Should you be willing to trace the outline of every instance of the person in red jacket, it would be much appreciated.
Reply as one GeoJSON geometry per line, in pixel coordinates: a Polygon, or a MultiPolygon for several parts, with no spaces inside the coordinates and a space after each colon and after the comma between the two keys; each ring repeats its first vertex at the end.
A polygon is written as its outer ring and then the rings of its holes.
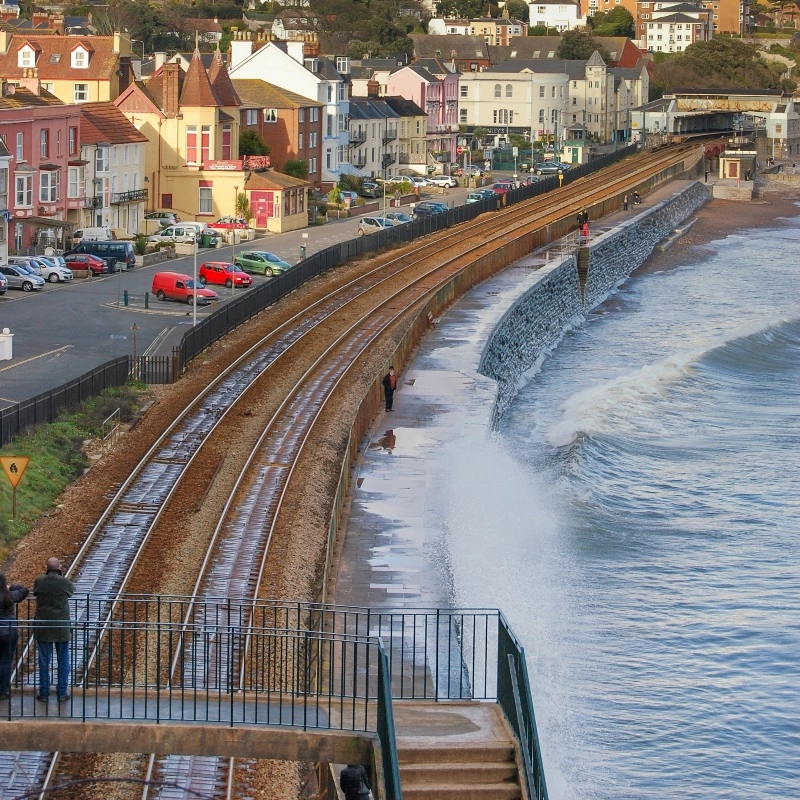
{"type": "Polygon", "coordinates": [[[384,377],[382,382],[385,394],[385,409],[388,413],[392,411],[394,392],[396,388],[396,383],[395,368],[390,365],[389,372],[384,377]]]}

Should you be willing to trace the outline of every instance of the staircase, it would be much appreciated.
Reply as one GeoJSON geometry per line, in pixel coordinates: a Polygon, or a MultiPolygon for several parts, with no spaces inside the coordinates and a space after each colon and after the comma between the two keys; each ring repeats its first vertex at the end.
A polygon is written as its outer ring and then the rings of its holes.
{"type": "Polygon", "coordinates": [[[490,703],[441,703],[437,705],[394,703],[401,788],[404,800],[520,800],[522,793],[513,740],[498,705],[490,703]]]}

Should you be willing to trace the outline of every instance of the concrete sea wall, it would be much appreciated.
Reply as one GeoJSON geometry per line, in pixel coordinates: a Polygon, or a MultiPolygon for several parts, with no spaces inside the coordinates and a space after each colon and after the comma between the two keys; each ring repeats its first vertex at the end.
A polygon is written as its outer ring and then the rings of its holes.
{"type": "Polygon", "coordinates": [[[536,283],[506,312],[487,341],[480,360],[479,373],[498,381],[498,388],[494,416],[496,422],[513,399],[522,375],[536,364],[538,359],[557,342],[572,321],[604,300],[614,288],[629,277],[634,270],[643,264],[658,243],[711,198],[709,188],[698,180],[678,193],[594,239],[591,244],[539,271],[536,283]]]}

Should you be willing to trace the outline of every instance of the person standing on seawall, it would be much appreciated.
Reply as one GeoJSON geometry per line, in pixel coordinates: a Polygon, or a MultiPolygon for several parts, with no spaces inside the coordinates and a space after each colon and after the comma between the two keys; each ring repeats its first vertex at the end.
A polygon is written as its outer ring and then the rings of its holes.
{"type": "Polygon", "coordinates": [[[382,383],[385,395],[385,409],[388,413],[392,411],[393,401],[393,397],[396,387],[396,381],[395,368],[391,365],[388,372],[384,377],[382,383]]]}
{"type": "Polygon", "coordinates": [[[10,688],[11,665],[16,653],[18,635],[15,605],[23,601],[30,592],[27,588],[19,584],[8,585],[5,573],[0,573],[0,700],[10,698],[10,688]]]}
{"type": "Polygon", "coordinates": [[[36,699],[47,703],[50,693],[50,670],[54,645],[56,650],[57,666],[57,698],[60,703],[70,699],[68,690],[70,671],[70,626],[69,599],[75,591],[71,581],[63,575],[60,561],[52,556],[47,562],[45,574],[36,577],[33,587],[33,593],[36,600],[35,631],[37,641],[39,674],[39,688],[36,699]]]}
{"type": "Polygon", "coordinates": [[[627,193],[625,194],[622,201],[623,205],[623,210],[626,211],[628,210],[628,206],[629,202],[627,193]]]}

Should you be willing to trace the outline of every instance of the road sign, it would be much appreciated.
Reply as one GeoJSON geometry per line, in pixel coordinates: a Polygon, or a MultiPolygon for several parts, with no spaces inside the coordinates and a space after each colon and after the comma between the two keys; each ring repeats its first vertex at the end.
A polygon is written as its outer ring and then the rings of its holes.
{"type": "Polygon", "coordinates": [[[16,488],[20,481],[28,465],[30,457],[0,457],[0,462],[12,487],[16,488]]]}
{"type": "Polygon", "coordinates": [[[519,149],[517,146],[513,146],[512,149],[512,154],[514,158],[518,157],[519,153],[519,149]]]}
{"type": "Polygon", "coordinates": [[[463,153],[465,148],[460,146],[458,147],[457,148],[457,152],[459,155],[463,153]]]}

